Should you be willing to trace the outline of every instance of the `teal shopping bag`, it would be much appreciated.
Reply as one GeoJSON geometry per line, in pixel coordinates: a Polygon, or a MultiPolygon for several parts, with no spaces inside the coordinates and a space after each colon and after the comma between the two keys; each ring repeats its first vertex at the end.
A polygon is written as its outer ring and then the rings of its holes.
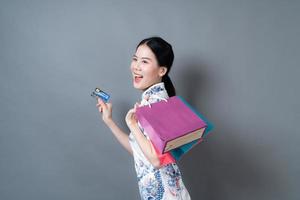
{"type": "Polygon", "coordinates": [[[210,122],[201,114],[195,109],[185,100],[182,97],[178,96],[188,107],[204,121],[207,125],[207,126],[204,132],[202,137],[199,139],[186,144],[179,147],[170,151],[171,155],[173,156],[175,160],[179,160],[185,154],[194,146],[197,144],[198,144],[210,133],[213,128],[213,124],[210,122]]]}

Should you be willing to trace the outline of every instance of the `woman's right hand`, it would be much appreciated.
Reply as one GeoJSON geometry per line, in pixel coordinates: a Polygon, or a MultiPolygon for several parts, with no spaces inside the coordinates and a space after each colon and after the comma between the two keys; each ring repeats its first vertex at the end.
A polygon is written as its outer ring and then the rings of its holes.
{"type": "Polygon", "coordinates": [[[103,102],[100,98],[97,98],[97,102],[96,106],[101,114],[102,114],[102,118],[105,123],[108,124],[112,119],[112,105],[111,103],[107,103],[103,102]]]}

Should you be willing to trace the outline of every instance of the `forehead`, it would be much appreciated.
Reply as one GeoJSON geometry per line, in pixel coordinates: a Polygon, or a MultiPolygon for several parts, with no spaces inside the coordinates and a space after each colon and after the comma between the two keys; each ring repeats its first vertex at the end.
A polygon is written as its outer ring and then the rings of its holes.
{"type": "Polygon", "coordinates": [[[135,53],[136,56],[139,57],[146,57],[155,59],[155,56],[151,49],[145,44],[141,45],[137,48],[137,49],[135,53]]]}

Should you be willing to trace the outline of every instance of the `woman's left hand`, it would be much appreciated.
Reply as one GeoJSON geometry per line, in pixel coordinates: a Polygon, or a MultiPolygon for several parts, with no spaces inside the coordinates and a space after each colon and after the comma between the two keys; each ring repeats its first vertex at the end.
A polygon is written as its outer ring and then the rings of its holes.
{"type": "Polygon", "coordinates": [[[134,108],[130,109],[127,114],[125,118],[126,123],[129,128],[129,130],[132,126],[137,125],[137,119],[135,114],[136,110],[137,106],[138,108],[138,104],[137,102],[134,106],[134,108]]]}

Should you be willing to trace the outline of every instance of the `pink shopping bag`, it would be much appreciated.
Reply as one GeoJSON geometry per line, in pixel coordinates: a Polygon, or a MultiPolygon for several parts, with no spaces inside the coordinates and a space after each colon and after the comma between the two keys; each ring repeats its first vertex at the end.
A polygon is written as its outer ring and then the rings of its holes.
{"type": "Polygon", "coordinates": [[[203,135],[207,126],[204,120],[201,119],[180,97],[175,96],[168,99],[167,102],[163,101],[151,104],[151,107],[147,106],[144,106],[137,108],[136,115],[139,122],[144,129],[147,133],[152,143],[156,148],[158,153],[163,154],[177,148],[196,140],[199,140],[203,135]]]}

